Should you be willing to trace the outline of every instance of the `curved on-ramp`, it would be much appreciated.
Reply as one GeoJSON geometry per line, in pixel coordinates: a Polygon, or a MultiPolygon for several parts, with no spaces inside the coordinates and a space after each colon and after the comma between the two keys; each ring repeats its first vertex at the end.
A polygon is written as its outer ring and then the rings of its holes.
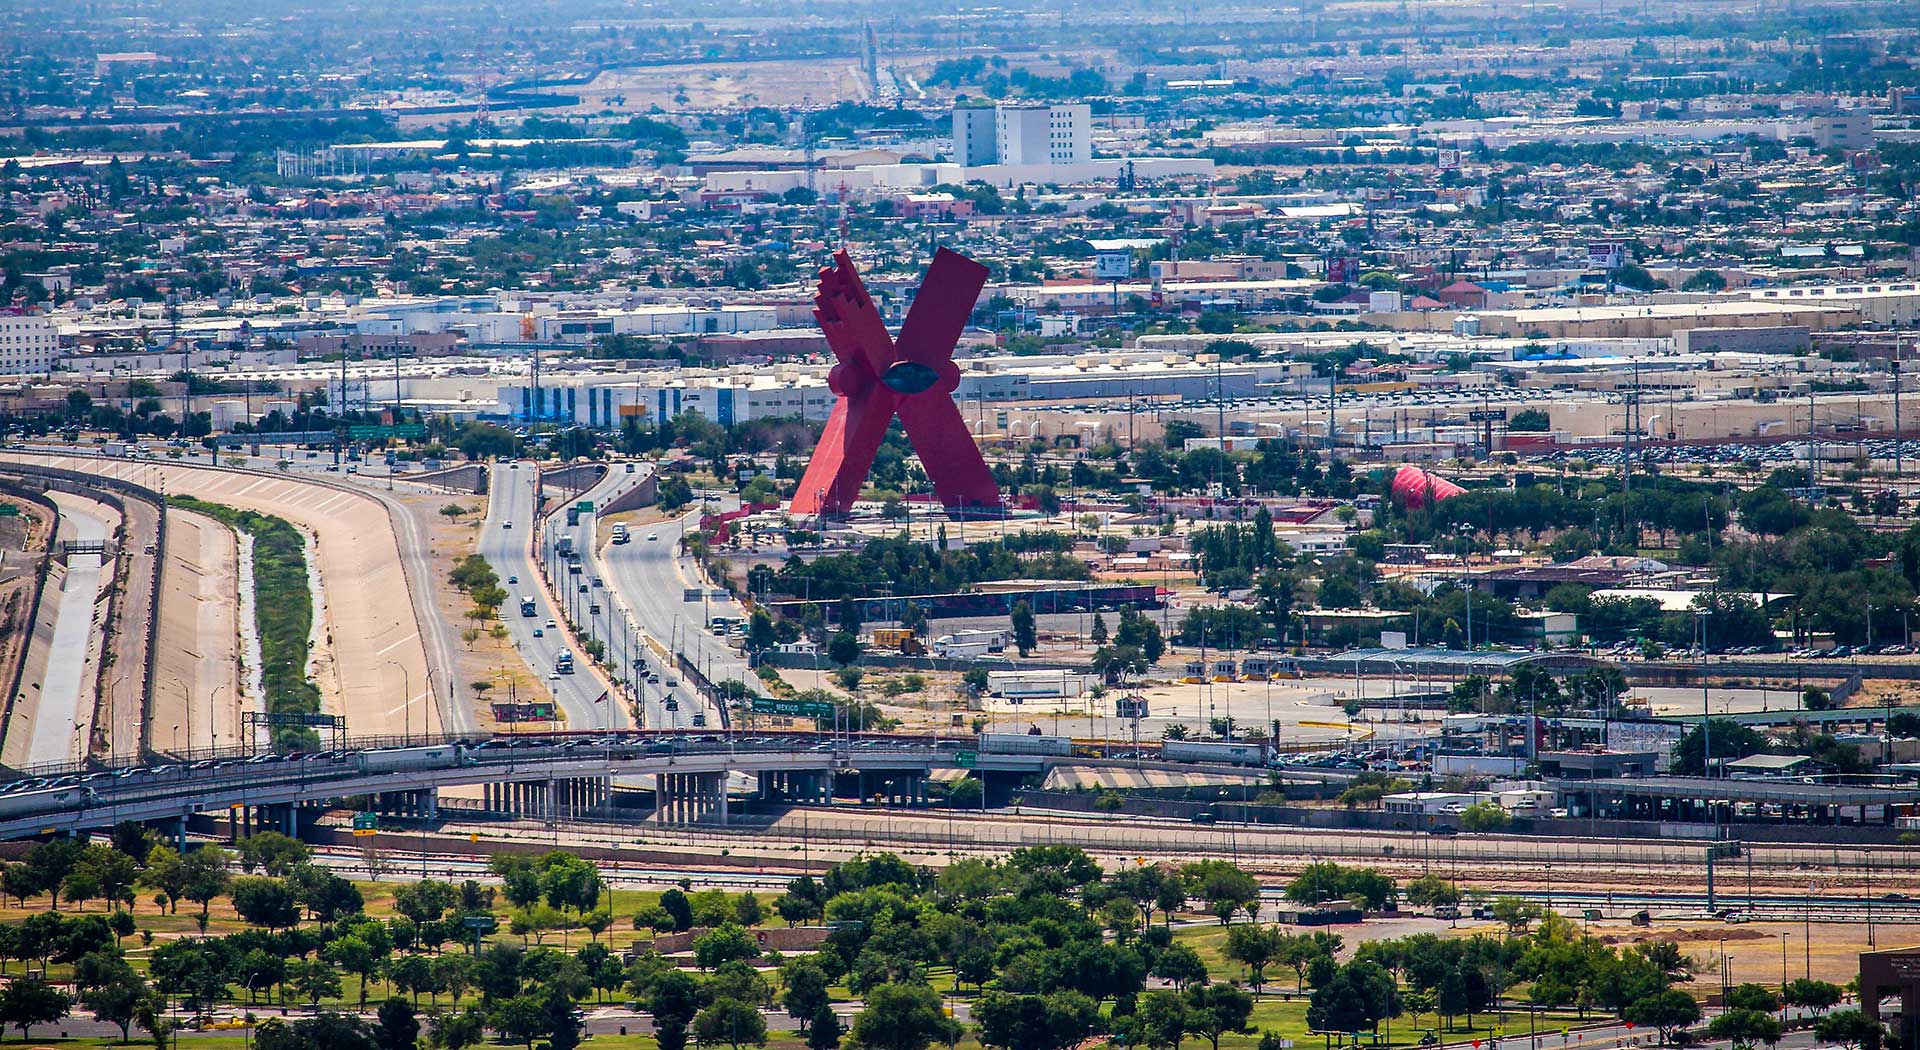
{"type": "Polygon", "coordinates": [[[104,459],[96,456],[49,456],[8,453],[2,459],[113,475],[160,491],[282,517],[308,534],[310,571],[317,577],[319,594],[313,676],[329,713],[345,714],[351,733],[385,735],[439,731],[442,719],[429,681],[427,657],[416,602],[410,590],[393,522],[384,503],[370,493],[301,478],[180,463],[104,459]]]}

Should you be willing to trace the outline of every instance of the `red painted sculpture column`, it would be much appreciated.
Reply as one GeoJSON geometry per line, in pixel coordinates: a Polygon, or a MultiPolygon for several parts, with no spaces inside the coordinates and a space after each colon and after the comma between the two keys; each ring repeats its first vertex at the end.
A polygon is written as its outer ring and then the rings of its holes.
{"type": "Polygon", "coordinates": [[[998,488],[952,397],[960,377],[951,355],[987,277],[986,267],[943,247],[936,254],[895,343],[845,251],[835,253],[833,266],[820,271],[815,314],[837,362],[828,378],[837,401],[789,508],[797,515],[845,515],[862,488],[888,427],[897,415],[934,486],[935,495],[953,516],[992,517],[1003,513],[998,488]]]}

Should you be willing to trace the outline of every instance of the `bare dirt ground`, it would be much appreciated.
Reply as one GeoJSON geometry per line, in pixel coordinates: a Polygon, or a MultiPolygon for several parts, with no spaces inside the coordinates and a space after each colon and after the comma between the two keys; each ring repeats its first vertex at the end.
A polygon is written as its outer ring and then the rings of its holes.
{"type": "MultiPolygon", "coordinates": [[[[463,628],[453,655],[457,663],[458,694],[462,702],[472,704],[480,730],[491,733],[498,728],[492,716],[491,702],[505,699],[510,691],[521,702],[551,701],[551,695],[542,679],[530,669],[509,637],[495,637],[494,622],[477,623],[466,616],[473,604],[450,582],[449,575],[459,560],[477,551],[479,532],[486,517],[488,502],[486,495],[414,493],[399,491],[393,493],[424,521],[431,520],[429,529],[433,567],[433,603],[438,616],[463,628]],[[441,509],[454,503],[470,511],[455,518],[440,514],[441,509]],[[475,682],[486,682],[491,687],[481,692],[472,688],[475,682]],[[463,632],[470,629],[477,632],[470,637],[463,632]]],[[[521,593],[519,586],[506,583],[511,567],[494,566],[510,596],[521,593]]]]}
{"type": "Polygon", "coordinates": [[[168,512],[168,549],[163,568],[155,683],[149,739],[154,747],[171,747],[171,727],[192,721],[211,726],[215,743],[238,744],[245,701],[239,677],[241,643],[237,539],[231,528],[201,515],[172,508],[168,512]]]}
{"type": "Polygon", "coordinates": [[[33,597],[37,566],[50,538],[51,522],[46,512],[36,505],[19,500],[4,500],[18,508],[19,515],[0,517],[0,688],[11,681],[27,650],[35,626],[27,620],[33,597]]]}
{"type": "MultiPolygon", "coordinates": [[[[1723,972],[1735,983],[1750,982],[1769,984],[1780,982],[1783,971],[1788,980],[1807,977],[1843,985],[1859,974],[1859,953],[1870,949],[1865,923],[1757,923],[1733,925],[1711,923],[1657,924],[1645,929],[1616,923],[1592,924],[1587,928],[1611,943],[1639,943],[1655,940],[1675,940],[1682,952],[1696,960],[1692,983],[1700,991],[1718,990],[1723,972]]],[[[1881,925],[1876,928],[1873,948],[1920,944],[1920,929],[1910,925],[1881,925]]]]}
{"type": "Polygon", "coordinates": [[[596,113],[604,110],[644,113],[656,106],[668,111],[698,110],[790,102],[805,97],[819,105],[867,99],[871,89],[853,62],[771,61],[706,64],[696,63],[604,71],[584,86],[567,85],[563,93],[580,97],[575,111],[596,113]]]}
{"type": "Polygon", "coordinates": [[[153,576],[161,570],[154,549],[158,539],[160,508],[141,500],[125,500],[125,513],[115,568],[113,615],[106,659],[99,676],[98,710],[91,749],[94,754],[136,754],[144,721],[142,704],[149,638],[148,627],[153,617],[153,576]]]}

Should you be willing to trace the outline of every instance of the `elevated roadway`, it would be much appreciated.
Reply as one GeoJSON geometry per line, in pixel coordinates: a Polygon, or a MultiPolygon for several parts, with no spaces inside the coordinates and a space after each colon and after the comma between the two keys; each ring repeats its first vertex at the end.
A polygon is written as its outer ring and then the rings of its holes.
{"type": "MultiPolygon", "coordinates": [[[[469,785],[640,777],[653,775],[823,771],[866,768],[923,773],[955,766],[955,750],[927,741],[865,740],[837,745],[812,735],[769,736],[741,739],[709,734],[632,735],[547,743],[494,741],[477,747],[416,746],[405,770],[381,771],[368,756],[394,753],[377,749],[327,752],[290,758],[236,754],[229,760],[97,771],[47,779],[46,785],[0,794],[0,840],[111,826],[121,820],[162,821],[237,806],[285,806],[359,795],[418,792],[469,785]]],[[[1023,756],[1005,756],[1021,767],[1034,764],[1023,756]]]]}

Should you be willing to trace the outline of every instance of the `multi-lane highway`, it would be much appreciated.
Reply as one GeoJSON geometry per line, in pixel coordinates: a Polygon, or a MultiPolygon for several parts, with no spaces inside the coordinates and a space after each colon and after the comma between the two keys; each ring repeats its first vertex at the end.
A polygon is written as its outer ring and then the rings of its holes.
{"type": "Polygon", "coordinates": [[[562,627],[562,618],[542,586],[533,547],[551,542],[541,531],[535,495],[538,474],[531,463],[501,462],[492,467],[488,513],[479,540],[479,552],[495,568],[510,596],[502,617],[515,646],[534,673],[547,676],[547,685],[569,729],[622,727],[628,722],[608,683],[582,653],[574,653],[575,667],[573,674],[553,674],[560,653],[573,651],[573,644],[562,627]],[[521,615],[521,600],[527,596],[534,600],[535,616],[521,615]]]}
{"type": "Polygon", "coordinates": [[[740,616],[742,610],[721,592],[717,601],[709,590],[699,601],[686,601],[687,594],[702,588],[699,573],[681,554],[681,541],[698,519],[697,511],[673,520],[637,530],[632,543],[608,546],[603,552],[607,579],[642,627],[668,649],[683,654],[713,682],[735,679],[751,682],[751,672],[744,657],[706,628],[709,616],[740,616]]]}

